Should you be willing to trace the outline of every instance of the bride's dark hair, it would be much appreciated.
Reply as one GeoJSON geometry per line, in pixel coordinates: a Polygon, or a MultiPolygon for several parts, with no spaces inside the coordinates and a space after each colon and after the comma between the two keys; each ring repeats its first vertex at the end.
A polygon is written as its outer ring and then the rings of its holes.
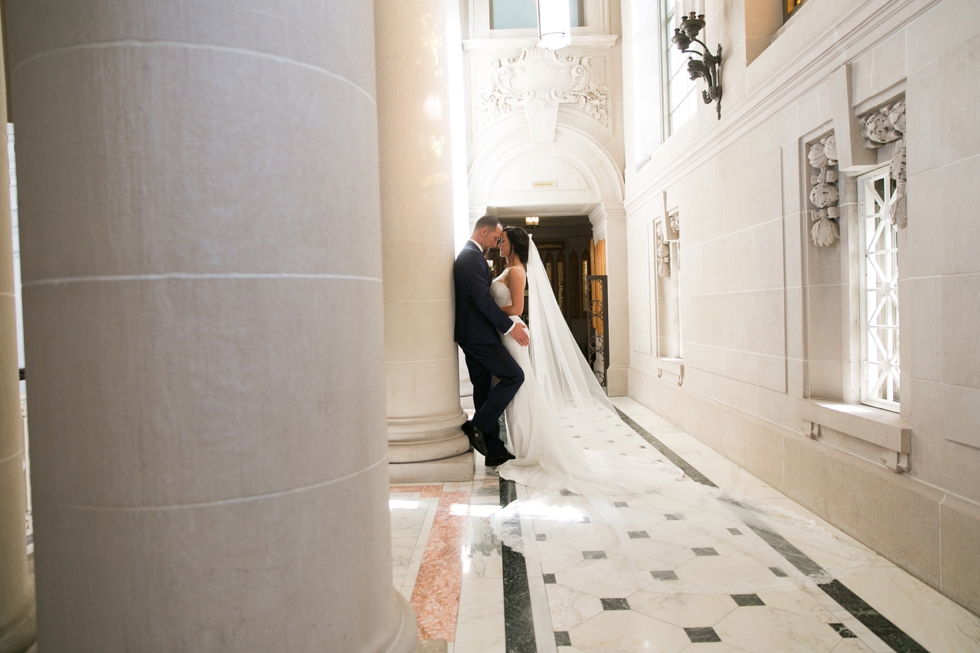
{"type": "Polygon", "coordinates": [[[522,264],[526,267],[528,261],[529,249],[529,237],[526,231],[520,227],[510,226],[503,229],[510,243],[513,253],[517,255],[522,264]]]}

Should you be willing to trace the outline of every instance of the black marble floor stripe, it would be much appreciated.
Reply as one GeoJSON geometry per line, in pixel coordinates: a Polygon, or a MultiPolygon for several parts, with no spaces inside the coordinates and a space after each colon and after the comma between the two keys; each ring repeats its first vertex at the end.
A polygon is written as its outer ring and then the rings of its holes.
{"type": "MultiPolygon", "coordinates": [[[[828,583],[817,584],[820,588],[897,653],[930,653],[925,648],[839,581],[834,580],[828,583]]],[[[783,537],[769,528],[760,520],[743,518],[742,521],[799,571],[809,576],[825,574],[823,568],[783,537]]],[[[617,408],[622,420],[693,480],[707,486],[718,487],[689,463],[657,439],[617,408]]],[[[733,505],[740,505],[732,500],[733,505]]]]}
{"type": "Polygon", "coordinates": [[[693,480],[703,485],[713,487],[717,487],[713,482],[655,437],[644,429],[627,415],[617,408],[617,411],[622,420],[665,457],[678,467],[693,480]]]}
{"type": "MultiPolygon", "coordinates": [[[[503,588],[506,653],[536,653],[537,649],[531,605],[525,557],[522,553],[513,550],[505,544],[501,545],[503,580],[503,588]]],[[[503,508],[517,499],[516,485],[513,481],[500,479],[500,504],[503,508]]],[[[519,517],[504,523],[513,535],[521,536],[521,528],[519,517]]]]}

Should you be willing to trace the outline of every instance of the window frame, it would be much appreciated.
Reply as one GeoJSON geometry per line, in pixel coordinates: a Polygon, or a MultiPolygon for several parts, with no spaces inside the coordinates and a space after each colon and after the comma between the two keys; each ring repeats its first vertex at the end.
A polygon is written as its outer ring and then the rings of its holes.
{"type": "Polygon", "coordinates": [[[897,227],[890,221],[890,208],[894,200],[895,182],[890,175],[889,166],[884,165],[857,177],[857,222],[859,261],[859,330],[861,373],[861,404],[897,413],[901,413],[901,398],[900,307],[898,291],[900,252],[897,227]],[[875,246],[885,239],[885,249],[876,249],[876,256],[886,255],[885,264],[874,264],[869,255],[869,236],[875,246]],[[886,355],[880,360],[873,356],[877,349],[873,344],[880,345],[886,355]],[[869,305],[869,295],[872,291],[879,297],[873,310],[869,305]],[[875,183],[883,180],[884,198],[875,188],[875,183]],[[883,382],[886,388],[884,400],[876,394],[883,382]],[[872,325],[871,320],[876,320],[884,313],[886,317],[885,323],[872,325]],[[888,296],[882,298],[880,288],[889,288],[888,296]],[[874,367],[886,369],[875,373],[875,380],[871,378],[874,367]],[[887,334],[884,342],[876,332],[887,334]],[[872,280],[876,285],[868,287],[872,280]]]}
{"type": "Polygon", "coordinates": [[[683,76],[686,80],[686,60],[682,60],[675,76],[671,76],[671,62],[673,57],[684,57],[684,55],[675,49],[672,42],[671,11],[676,5],[670,0],[658,0],[659,6],[661,50],[661,91],[662,133],[664,142],[697,115],[697,86],[695,81],[688,79],[687,90],[682,101],[676,105],[678,109],[686,103],[693,102],[693,109],[680,124],[674,124],[674,111],[671,107],[672,101],[672,83],[675,78],[683,76]]]}

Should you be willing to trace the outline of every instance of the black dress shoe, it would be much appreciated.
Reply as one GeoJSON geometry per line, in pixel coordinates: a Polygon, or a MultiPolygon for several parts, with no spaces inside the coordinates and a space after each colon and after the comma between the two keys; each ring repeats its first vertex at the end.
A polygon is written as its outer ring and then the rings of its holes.
{"type": "Polygon", "coordinates": [[[472,421],[467,421],[461,425],[461,429],[466,435],[473,449],[477,451],[486,458],[487,455],[487,450],[484,435],[480,430],[476,428],[472,421]]]}
{"type": "Polygon", "coordinates": [[[490,467],[495,467],[500,465],[508,461],[517,458],[513,455],[508,453],[506,457],[500,458],[485,458],[485,466],[490,467]]]}

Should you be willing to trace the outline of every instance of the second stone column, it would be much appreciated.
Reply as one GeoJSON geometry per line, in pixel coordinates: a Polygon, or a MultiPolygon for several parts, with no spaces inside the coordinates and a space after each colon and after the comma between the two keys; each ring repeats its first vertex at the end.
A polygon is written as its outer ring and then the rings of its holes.
{"type": "Polygon", "coordinates": [[[454,241],[448,54],[446,3],[442,0],[375,0],[378,108],[381,182],[389,458],[392,482],[456,481],[472,479],[473,457],[460,426],[466,419],[460,407],[457,347],[453,340],[454,308],[452,285],[454,241]]]}

